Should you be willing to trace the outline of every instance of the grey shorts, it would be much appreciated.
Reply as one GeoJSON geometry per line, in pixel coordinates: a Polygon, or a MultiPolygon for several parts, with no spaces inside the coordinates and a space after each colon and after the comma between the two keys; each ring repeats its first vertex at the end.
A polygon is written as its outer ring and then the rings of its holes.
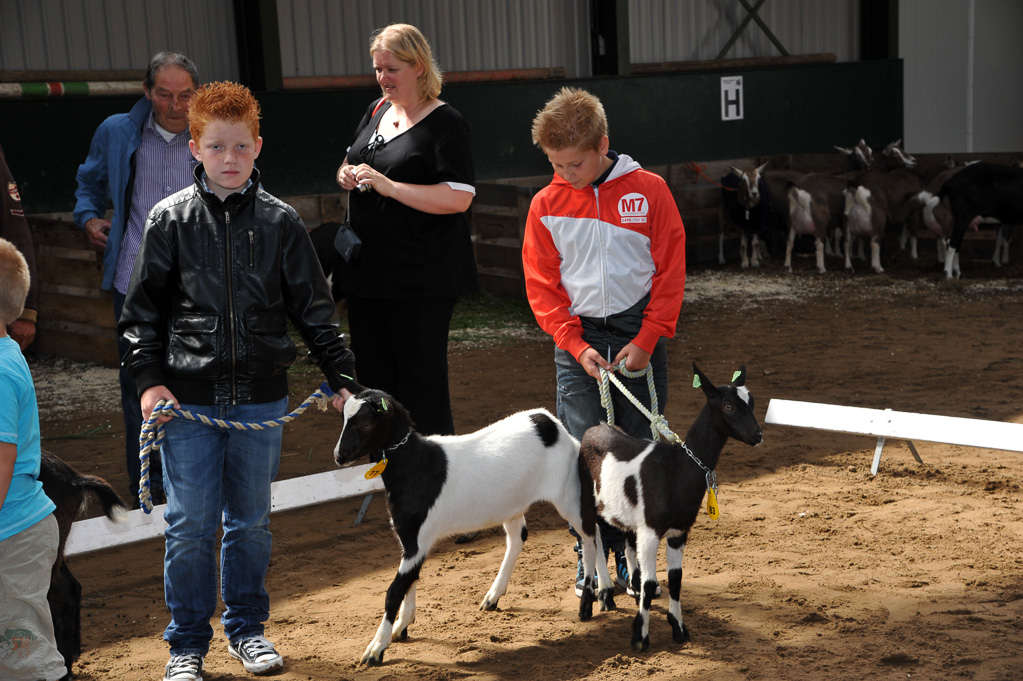
{"type": "Polygon", "coordinates": [[[54,644],[54,632],[49,606],[46,598],[58,545],[58,527],[54,517],[51,513],[46,518],[25,530],[0,542],[0,677],[6,681],[21,681],[56,680],[66,675],[64,660],[54,644]]]}

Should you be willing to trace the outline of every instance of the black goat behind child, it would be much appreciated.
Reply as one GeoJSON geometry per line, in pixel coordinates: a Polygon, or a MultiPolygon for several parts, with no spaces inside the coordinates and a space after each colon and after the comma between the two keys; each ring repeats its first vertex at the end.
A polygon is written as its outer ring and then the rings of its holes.
{"type": "Polygon", "coordinates": [[[633,590],[638,594],[639,611],[634,621],[632,644],[638,652],[649,648],[649,609],[657,587],[656,556],[661,539],[667,537],[667,557],[669,598],[668,620],[677,644],[690,641],[690,634],[682,618],[680,602],[683,551],[724,446],[730,437],[754,446],[762,441],[762,430],[753,412],[754,399],[745,386],[746,370],[744,364],[730,385],[715,387],[694,363],[693,370],[706,397],[706,403],[687,433],[684,444],[658,442],[632,437],[614,427],[603,424],[588,429],[582,439],[580,454],[592,478],[597,511],[606,521],[627,532],[626,557],[633,590]]]}
{"type": "Polygon", "coordinates": [[[57,648],[64,658],[68,673],[64,680],[72,679],[72,665],[79,657],[81,650],[80,609],[81,601],[81,586],[68,567],[64,559],[64,551],[72,524],[83,512],[92,496],[100,502],[106,516],[112,520],[118,520],[128,507],[107,482],[96,476],[81,474],[55,455],[43,450],[39,478],[46,495],[57,505],[54,513],[59,529],[59,540],[57,556],[52,569],[50,587],[47,596],[53,621],[57,648]]]}

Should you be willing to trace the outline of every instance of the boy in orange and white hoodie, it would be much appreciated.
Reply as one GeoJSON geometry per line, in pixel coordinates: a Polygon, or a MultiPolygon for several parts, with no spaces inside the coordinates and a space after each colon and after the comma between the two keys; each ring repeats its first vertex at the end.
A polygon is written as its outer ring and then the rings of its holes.
{"type": "MultiPolygon", "coordinates": [[[[578,440],[588,428],[608,419],[599,397],[600,370],[613,371],[623,359],[630,373],[652,366],[658,403],[662,412],[667,400],[667,366],[666,339],[674,336],[683,296],[685,277],[685,230],[674,199],[663,178],[642,168],[631,157],[610,151],[606,114],[598,98],[583,89],[563,87],[534,118],[531,137],[552,163],[555,175],[550,184],[533,197],[527,219],[522,252],[527,297],[539,325],[554,339],[557,386],[557,416],[578,440]]],[[[611,388],[616,425],[635,437],[650,437],[650,422],[615,388],[611,388]]],[[[603,546],[615,551],[619,585],[628,585],[622,533],[601,522],[603,546]]],[[[648,409],[651,401],[645,377],[621,380],[648,409]]]]}

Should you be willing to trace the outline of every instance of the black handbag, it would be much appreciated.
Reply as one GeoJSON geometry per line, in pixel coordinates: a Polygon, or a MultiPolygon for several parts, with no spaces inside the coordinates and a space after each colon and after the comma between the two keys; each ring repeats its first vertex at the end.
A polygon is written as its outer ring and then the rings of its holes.
{"type": "Polygon", "coordinates": [[[352,263],[358,258],[362,245],[362,241],[351,226],[347,217],[344,222],[338,230],[334,240],[334,247],[344,260],[348,263],[352,263]]]}

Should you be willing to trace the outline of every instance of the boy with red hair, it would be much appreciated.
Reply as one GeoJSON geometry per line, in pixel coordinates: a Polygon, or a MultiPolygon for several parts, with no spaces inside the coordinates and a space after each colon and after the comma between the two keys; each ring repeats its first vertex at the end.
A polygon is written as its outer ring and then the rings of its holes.
{"type": "MultiPolygon", "coordinates": [[[[337,331],[338,318],[330,292],[305,227],[294,209],[262,190],[254,163],[261,149],[258,103],[245,86],[222,82],[200,87],[189,107],[190,148],[197,161],[193,185],[156,204],[148,218],[118,329],[129,349],[121,362],[138,386],[145,420],[161,399],[193,414],[226,421],[261,422],[277,419],[287,412],[287,370],[298,354],[286,331],[290,318],[335,392],[334,406],[340,411],[348,387],[354,388],[354,357],[337,331]]],[[[165,597],[172,619],[163,636],[171,646],[164,681],[199,681],[213,632],[210,622],[217,604],[216,532],[223,516],[221,593],[225,606],[222,621],[230,655],[256,676],[282,668],[283,659],[263,634],[270,605],[264,582],[271,554],[270,485],[279,470],[282,428],[255,430],[217,429],[193,420],[161,417],[166,423],[163,462],[166,511],[165,597]]]]}

